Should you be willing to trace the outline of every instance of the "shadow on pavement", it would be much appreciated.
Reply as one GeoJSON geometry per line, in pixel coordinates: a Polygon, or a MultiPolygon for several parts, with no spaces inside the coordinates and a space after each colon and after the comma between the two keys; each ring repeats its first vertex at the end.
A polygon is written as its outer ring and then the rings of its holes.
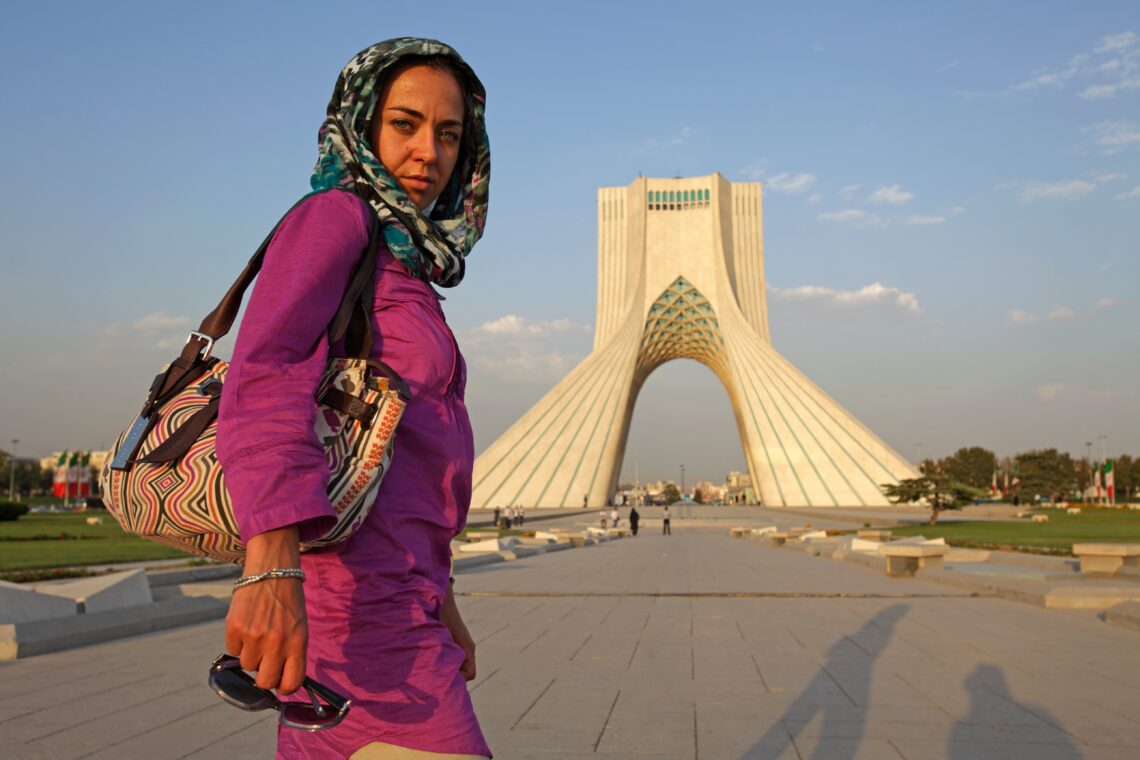
{"type": "Polygon", "coordinates": [[[1017,755],[1017,746],[992,741],[991,737],[979,732],[991,727],[1005,727],[1010,723],[1001,716],[1008,716],[1011,705],[1019,713],[1029,714],[1052,728],[1046,730],[1051,737],[1047,744],[1035,736],[1020,747],[1025,747],[1030,743],[1051,760],[1079,760],[1084,757],[1076,748],[1068,735],[1054,716],[1038,706],[1019,703],[1013,698],[1001,668],[991,664],[977,666],[965,680],[964,685],[970,696],[970,710],[965,719],[955,724],[948,741],[947,757],[953,760],[979,760],[986,757],[1005,757],[1017,755]]]}
{"type": "Polygon", "coordinates": [[[874,663],[891,641],[895,625],[910,609],[909,605],[900,603],[887,607],[868,620],[858,632],[841,638],[828,649],[825,660],[812,680],[785,712],[745,754],[744,758],[763,758],[778,757],[786,750],[789,741],[795,741],[798,730],[788,726],[804,728],[818,715],[822,714],[819,747],[809,756],[815,760],[849,760],[858,754],[866,719],[874,663]],[[838,703],[833,700],[820,700],[820,695],[833,690],[838,684],[832,672],[842,672],[846,678],[840,688],[849,703],[838,703]],[[866,658],[853,661],[850,656],[852,639],[868,654],[866,658]],[[836,742],[828,742],[830,738],[842,739],[836,742]],[[852,723],[858,724],[853,732],[852,723]]]}

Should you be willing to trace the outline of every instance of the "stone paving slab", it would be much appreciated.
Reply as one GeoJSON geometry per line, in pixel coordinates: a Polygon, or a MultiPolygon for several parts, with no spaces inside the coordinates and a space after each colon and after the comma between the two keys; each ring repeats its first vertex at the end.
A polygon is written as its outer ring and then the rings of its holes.
{"type": "MultiPolygon", "coordinates": [[[[464,571],[457,580],[460,605],[478,644],[478,679],[469,687],[481,722],[498,758],[662,757],[689,758],[1131,758],[1140,744],[1140,638],[1132,631],[1107,625],[1090,612],[1049,610],[915,579],[888,578],[880,571],[730,538],[725,530],[690,530],[675,523],[672,537],[656,533],[464,571]]],[[[0,754],[5,758],[271,758],[275,715],[242,713],[224,704],[205,687],[205,669],[222,644],[222,623],[215,622],[0,664],[0,754]]]]}

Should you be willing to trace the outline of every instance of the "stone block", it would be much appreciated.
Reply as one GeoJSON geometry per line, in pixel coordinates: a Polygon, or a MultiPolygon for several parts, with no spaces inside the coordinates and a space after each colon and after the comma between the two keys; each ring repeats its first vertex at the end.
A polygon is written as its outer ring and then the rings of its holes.
{"type": "Polygon", "coordinates": [[[738,526],[730,529],[730,536],[734,538],[742,538],[750,534],[750,530],[747,528],[738,526]]]}
{"type": "Polygon", "coordinates": [[[869,541],[884,542],[890,540],[892,533],[890,530],[862,529],[856,532],[857,538],[865,539],[869,541]]]}
{"type": "Polygon", "coordinates": [[[39,593],[27,585],[0,581],[0,624],[16,624],[77,615],[78,608],[74,599],[39,593]]]}
{"type": "Polygon", "coordinates": [[[1033,522],[1049,522],[1049,516],[1042,514],[1034,514],[1031,518],[1033,522]]]}
{"type": "Polygon", "coordinates": [[[1062,586],[1051,590],[1045,596],[1045,604],[1046,608],[1067,609],[1104,610],[1126,602],[1140,600],[1140,587],[1101,587],[1079,586],[1062,586]]]}
{"type": "Polygon", "coordinates": [[[1080,559],[1080,573],[1116,574],[1122,567],[1140,567],[1140,544],[1110,543],[1081,543],[1073,545],[1073,554],[1080,559]]]}
{"type": "Polygon", "coordinates": [[[74,600],[81,612],[88,614],[147,604],[153,601],[150,585],[146,572],[142,568],[128,571],[113,573],[64,582],[36,585],[36,592],[74,600]]]}
{"type": "Polygon", "coordinates": [[[1082,512],[1081,508],[1077,507],[1071,507],[1066,510],[1067,514],[1076,515],[1082,512]]]}
{"type": "Polygon", "coordinates": [[[886,571],[888,576],[913,576],[915,572],[921,569],[937,569],[943,567],[943,558],[950,550],[944,545],[922,544],[916,545],[912,544],[904,545],[895,542],[879,546],[878,553],[886,558],[886,571]]]}
{"type": "Polygon", "coordinates": [[[509,551],[514,549],[518,544],[518,540],[512,536],[505,538],[496,538],[464,544],[458,547],[459,554],[474,554],[492,552],[509,551]]]}

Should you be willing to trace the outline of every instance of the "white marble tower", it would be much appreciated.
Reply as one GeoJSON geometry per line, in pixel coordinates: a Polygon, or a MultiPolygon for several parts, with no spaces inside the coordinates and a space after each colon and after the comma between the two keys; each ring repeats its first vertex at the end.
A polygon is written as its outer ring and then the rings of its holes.
{"type": "MultiPolygon", "coordinates": [[[[755,491],[766,506],[887,506],[879,485],[918,475],[912,467],[772,348],[767,315],[762,236],[762,196],[760,183],[730,183],[717,173],[710,176],[670,179],[639,178],[625,187],[598,190],[598,291],[594,351],[475,460],[472,508],[517,504],[529,506],[604,506],[616,490],[635,400],[647,376],[663,363],[676,358],[691,358],[709,367],[721,381],[730,399],[755,491]]],[[[701,405],[701,398],[676,398],[677,405],[701,405]]]]}

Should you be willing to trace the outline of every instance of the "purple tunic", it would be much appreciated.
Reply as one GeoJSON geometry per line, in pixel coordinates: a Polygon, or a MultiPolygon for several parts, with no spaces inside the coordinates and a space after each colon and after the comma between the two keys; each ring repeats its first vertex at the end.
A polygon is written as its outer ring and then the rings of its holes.
{"type": "MultiPolygon", "coordinates": [[[[449,576],[451,538],[464,527],[470,499],[474,441],[464,401],[465,367],[434,291],[381,248],[375,284],[373,357],[387,363],[408,382],[412,396],[397,432],[393,459],[366,523],[350,541],[302,555],[309,628],[307,674],[352,698],[354,705],[343,724],[315,733],[279,728],[279,758],[345,758],[369,742],[380,741],[432,752],[489,755],[460,670],[464,656],[439,618],[449,576]]],[[[298,525],[303,539],[319,535],[332,521],[326,490],[328,475],[323,449],[314,432],[314,392],[328,355],[326,331],[366,244],[372,211],[356,195],[332,190],[306,200],[285,219],[269,249],[244,317],[222,395],[217,446],[243,539],[279,527],[298,525]]]]}

